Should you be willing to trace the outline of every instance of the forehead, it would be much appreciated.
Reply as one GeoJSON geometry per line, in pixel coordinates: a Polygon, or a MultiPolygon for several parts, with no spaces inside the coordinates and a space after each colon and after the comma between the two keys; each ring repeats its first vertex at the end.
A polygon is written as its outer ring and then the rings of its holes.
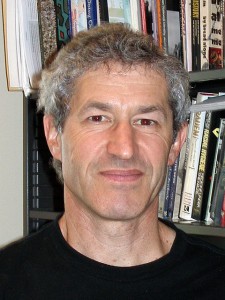
{"type": "Polygon", "coordinates": [[[109,101],[114,101],[115,103],[120,100],[120,104],[123,102],[132,105],[148,102],[156,102],[156,106],[158,104],[168,106],[168,92],[167,83],[162,74],[154,70],[148,69],[143,66],[137,66],[125,68],[119,64],[113,63],[109,68],[103,66],[94,70],[90,70],[83,74],[76,82],[75,89],[75,93],[73,97],[73,102],[76,107],[78,107],[86,102],[90,100],[109,101]]]}

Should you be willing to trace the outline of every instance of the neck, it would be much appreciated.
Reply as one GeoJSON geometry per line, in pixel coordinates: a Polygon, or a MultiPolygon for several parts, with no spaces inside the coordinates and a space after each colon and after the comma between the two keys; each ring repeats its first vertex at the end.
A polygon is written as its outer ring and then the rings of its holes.
{"type": "Polygon", "coordinates": [[[65,239],[74,249],[86,256],[97,261],[110,265],[117,266],[133,266],[151,262],[163,256],[169,252],[173,243],[175,235],[174,231],[158,221],[156,212],[153,214],[151,210],[135,220],[115,221],[98,218],[94,218],[87,214],[81,213],[79,211],[79,214],[65,206],[65,213],[59,222],[60,228],[65,239]]]}

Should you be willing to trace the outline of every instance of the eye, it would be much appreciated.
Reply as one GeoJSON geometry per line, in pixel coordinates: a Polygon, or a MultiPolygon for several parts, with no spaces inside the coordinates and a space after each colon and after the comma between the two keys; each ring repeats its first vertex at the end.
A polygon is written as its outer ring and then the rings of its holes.
{"type": "Polygon", "coordinates": [[[90,121],[96,123],[107,122],[108,120],[105,116],[101,115],[93,115],[95,116],[91,116],[87,119],[90,121]]]}
{"type": "Polygon", "coordinates": [[[157,122],[153,120],[149,119],[140,119],[134,122],[135,125],[146,126],[151,126],[156,124],[157,122]]]}

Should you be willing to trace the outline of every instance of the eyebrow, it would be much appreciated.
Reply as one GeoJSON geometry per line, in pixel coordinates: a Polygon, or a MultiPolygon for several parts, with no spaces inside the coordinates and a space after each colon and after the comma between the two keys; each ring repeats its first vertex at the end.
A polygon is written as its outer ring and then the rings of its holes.
{"type": "Polygon", "coordinates": [[[96,101],[92,101],[88,103],[81,108],[80,113],[82,114],[87,112],[92,109],[98,109],[104,111],[108,111],[112,110],[113,106],[109,103],[104,103],[96,101]]]}
{"type": "MultiPolygon", "coordinates": [[[[80,111],[81,114],[85,113],[92,109],[98,109],[104,111],[112,111],[113,109],[113,105],[110,103],[104,103],[96,101],[91,101],[82,107],[80,111]]],[[[158,112],[162,114],[165,119],[167,119],[167,115],[166,111],[163,106],[157,105],[140,105],[137,110],[136,113],[137,114],[145,114],[154,112],[158,112]]]]}

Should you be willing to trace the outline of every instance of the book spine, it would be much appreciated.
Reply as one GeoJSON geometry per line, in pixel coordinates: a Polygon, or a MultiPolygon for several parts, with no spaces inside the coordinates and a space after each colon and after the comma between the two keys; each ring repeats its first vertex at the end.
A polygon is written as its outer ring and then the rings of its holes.
{"type": "Polygon", "coordinates": [[[217,140],[215,152],[213,162],[213,166],[212,170],[210,187],[208,195],[207,207],[206,209],[205,220],[207,221],[211,221],[213,216],[213,214],[211,217],[211,210],[213,210],[213,205],[214,205],[212,201],[215,188],[216,177],[218,164],[218,160],[219,154],[221,147],[221,137],[223,133],[224,127],[224,120],[222,119],[220,119],[220,123],[219,128],[215,128],[213,131],[216,136],[217,136],[217,140]]]}
{"type": "Polygon", "coordinates": [[[201,70],[205,70],[209,69],[209,54],[210,38],[211,18],[211,6],[210,1],[204,0],[200,0],[200,27],[201,47],[201,70]]]}
{"type": "Polygon", "coordinates": [[[201,63],[200,62],[200,8],[199,10],[200,4],[199,6],[200,2],[199,0],[192,0],[191,5],[191,13],[192,33],[192,71],[199,71],[201,63]]]}
{"type": "Polygon", "coordinates": [[[210,30],[211,36],[210,36],[209,57],[209,69],[219,69],[223,67],[223,42],[222,38],[223,32],[223,12],[221,12],[221,6],[214,1],[212,1],[211,4],[211,26],[210,30]]]}
{"type": "Polygon", "coordinates": [[[153,37],[156,44],[158,44],[158,29],[157,14],[157,8],[156,3],[155,1],[151,1],[151,5],[152,17],[152,25],[153,37]]]}
{"type": "Polygon", "coordinates": [[[145,0],[140,0],[141,15],[141,19],[142,31],[143,33],[147,34],[147,26],[146,13],[146,9],[145,0]]]}
{"type": "Polygon", "coordinates": [[[71,0],[67,0],[68,14],[69,30],[68,34],[69,38],[70,39],[71,39],[73,35],[72,22],[72,15],[71,4],[71,0]]]}
{"type": "Polygon", "coordinates": [[[166,219],[167,219],[168,215],[167,214],[169,202],[170,191],[172,178],[173,167],[169,165],[167,173],[167,177],[165,191],[165,197],[163,209],[163,218],[166,219]]]}
{"type": "Polygon", "coordinates": [[[159,48],[163,49],[163,40],[162,35],[163,37],[162,28],[162,13],[161,0],[156,0],[156,7],[157,17],[156,19],[158,31],[157,32],[157,36],[158,34],[157,39],[159,48]]]}
{"type": "Polygon", "coordinates": [[[185,69],[187,69],[187,55],[186,50],[187,52],[186,45],[186,21],[185,8],[186,0],[180,0],[180,21],[181,39],[181,53],[182,59],[184,66],[185,69]]]}
{"type": "Polygon", "coordinates": [[[186,47],[187,65],[186,67],[187,71],[192,71],[192,56],[193,58],[192,49],[192,35],[191,30],[192,32],[192,25],[190,21],[191,19],[191,0],[186,0],[185,7],[185,19],[186,37],[186,43],[185,41],[186,47]]]}
{"type": "Polygon", "coordinates": [[[225,190],[224,193],[222,206],[221,213],[221,221],[220,225],[221,227],[225,227],[225,190]]]}
{"type": "Polygon", "coordinates": [[[225,141],[225,119],[221,119],[221,123],[218,141],[218,148],[217,155],[215,158],[214,167],[215,165],[214,172],[214,179],[213,177],[214,182],[213,186],[211,202],[210,216],[212,220],[216,221],[216,206],[218,206],[217,202],[219,201],[218,198],[218,191],[219,181],[222,165],[224,153],[225,141]]]}
{"type": "Polygon", "coordinates": [[[218,151],[219,143],[219,131],[221,120],[222,117],[225,116],[225,112],[221,111],[221,113],[216,111],[212,112],[211,121],[210,136],[209,140],[208,159],[206,173],[205,184],[204,193],[204,197],[205,201],[203,203],[203,219],[206,221],[211,221],[210,214],[211,203],[213,187],[214,180],[215,174],[216,163],[216,159],[218,151]]]}
{"type": "Polygon", "coordinates": [[[179,212],[181,200],[181,197],[183,189],[183,184],[185,176],[185,162],[186,152],[187,138],[186,141],[181,150],[179,157],[179,161],[177,178],[177,182],[176,186],[175,197],[173,213],[173,220],[178,220],[179,216],[179,212]]]}
{"type": "Polygon", "coordinates": [[[89,29],[93,27],[98,25],[98,21],[97,6],[96,0],[86,0],[86,6],[87,22],[87,29],[89,29]]]}
{"type": "Polygon", "coordinates": [[[214,221],[215,225],[220,225],[221,221],[221,213],[223,205],[223,201],[225,188],[225,131],[224,131],[221,148],[220,157],[218,165],[217,178],[218,178],[215,189],[215,192],[213,196],[214,197],[213,202],[215,199],[215,208],[213,212],[214,216],[214,221]]]}
{"type": "Polygon", "coordinates": [[[142,27],[141,22],[141,12],[140,1],[133,0],[129,0],[130,7],[131,19],[131,25],[134,30],[142,31],[141,30],[142,27]]]}
{"type": "Polygon", "coordinates": [[[181,201],[181,205],[179,215],[180,218],[186,220],[191,220],[192,209],[193,205],[194,193],[196,184],[198,165],[199,161],[201,144],[205,118],[205,112],[196,112],[194,118],[192,136],[190,142],[190,146],[188,156],[187,166],[182,197],[181,201]]]}
{"type": "Polygon", "coordinates": [[[211,112],[207,110],[205,120],[205,125],[203,135],[201,150],[199,164],[197,178],[196,183],[196,187],[194,197],[192,213],[192,218],[196,220],[200,220],[201,218],[202,205],[203,197],[204,183],[206,167],[207,159],[207,155],[209,140],[209,131],[211,120],[211,112]]]}
{"type": "Polygon", "coordinates": [[[168,36],[167,19],[167,13],[166,0],[161,0],[161,19],[162,25],[161,23],[162,29],[162,45],[164,50],[168,53],[168,36]]]}
{"type": "Polygon", "coordinates": [[[107,23],[109,22],[109,18],[108,7],[107,0],[98,0],[99,9],[100,23],[100,24],[103,23],[107,23]]]}
{"type": "Polygon", "coordinates": [[[178,175],[179,157],[179,155],[175,162],[173,166],[172,167],[172,178],[170,186],[170,190],[168,206],[167,213],[167,218],[172,221],[174,209],[175,198],[176,192],[176,188],[178,175]]]}

